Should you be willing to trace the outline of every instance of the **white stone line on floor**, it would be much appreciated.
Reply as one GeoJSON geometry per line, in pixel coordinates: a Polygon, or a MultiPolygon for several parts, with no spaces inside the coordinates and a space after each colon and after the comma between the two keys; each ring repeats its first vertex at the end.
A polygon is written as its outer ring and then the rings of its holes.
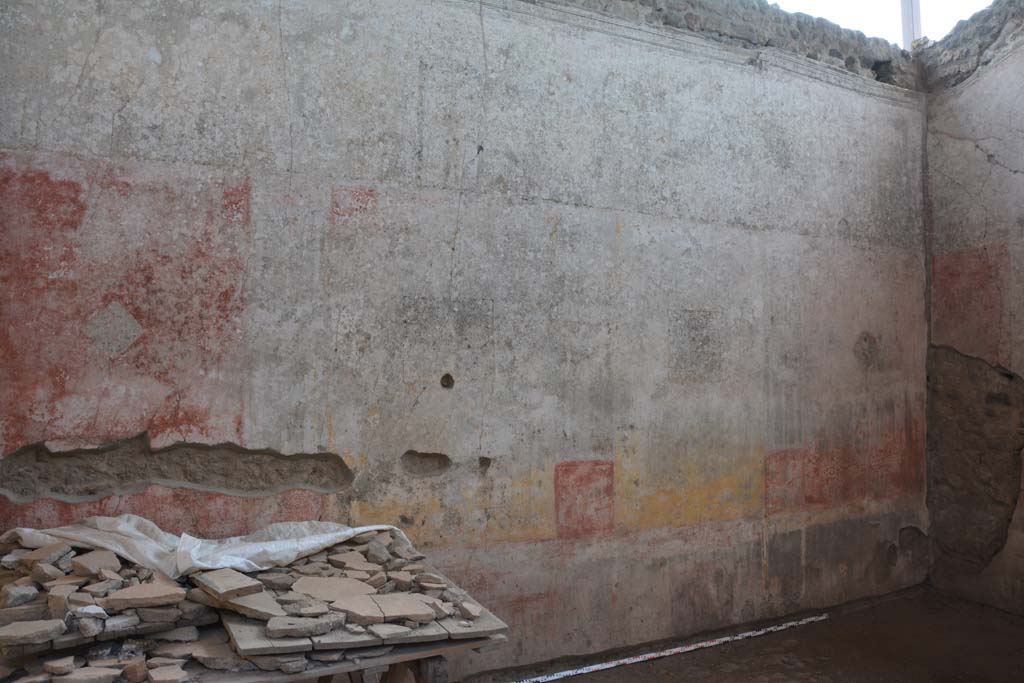
{"type": "Polygon", "coordinates": [[[638,655],[530,678],[517,681],[516,683],[542,683],[613,668],[624,665],[640,663],[660,658],[717,646],[730,642],[742,640],[780,631],[828,619],[828,614],[822,614],[802,619],[783,623],[764,628],[721,637],[691,644],[684,645],[660,651],[638,655]]]}

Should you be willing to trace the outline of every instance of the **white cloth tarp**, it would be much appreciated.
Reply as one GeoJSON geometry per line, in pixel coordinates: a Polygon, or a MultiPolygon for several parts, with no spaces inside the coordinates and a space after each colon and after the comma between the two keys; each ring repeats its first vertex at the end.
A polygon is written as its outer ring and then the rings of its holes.
{"type": "Polygon", "coordinates": [[[375,525],[352,527],[336,523],[316,521],[274,523],[252,534],[222,539],[201,539],[185,534],[178,536],[164,531],[148,519],[133,514],[125,514],[117,517],[91,517],[74,524],[45,530],[15,528],[0,536],[0,542],[19,541],[24,547],[39,548],[62,540],[73,546],[109,550],[132,562],[176,578],[201,570],[229,568],[244,572],[252,572],[286,564],[344,541],[367,531],[388,530],[401,542],[408,544],[408,539],[401,530],[389,525],[375,525]]]}

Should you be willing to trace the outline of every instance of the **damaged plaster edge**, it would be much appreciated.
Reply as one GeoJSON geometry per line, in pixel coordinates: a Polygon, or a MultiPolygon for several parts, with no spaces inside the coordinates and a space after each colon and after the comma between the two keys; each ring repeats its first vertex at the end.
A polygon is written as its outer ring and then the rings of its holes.
{"type": "MultiPolygon", "coordinates": [[[[952,577],[977,574],[986,569],[1006,548],[1014,518],[1018,513],[1024,492],[1021,485],[1021,467],[1024,463],[1024,441],[1019,440],[1003,453],[1011,464],[1012,477],[1006,477],[1005,464],[1000,470],[999,459],[991,456],[1000,451],[990,440],[991,433],[971,434],[969,442],[977,447],[986,447],[987,452],[975,462],[960,466],[946,455],[946,437],[951,437],[955,452],[957,437],[963,436],[963,429],[950,432],[946,422],[933,417],[936,399],[933,395],[933,386],[940,384],[941,361],[932,361],[940,355],[957,360],[968,371],[983,368],[1011,386],[1016,384],[1017,404],[1016,433],[1024,434],[1020,397],[1024,391],[1024,377],[997,362],[964,352],[952,345],[929,343],[928,348],[928,462],[927,503],[932,523],[929,534],[935,553],[935,560],[929,574],[930,581],[937,586],[952,577]],[[964,533],[941,520],[936,526],[936,518],[949,517],[948,510],[974,511],[979,505],[993,507],[1000,511],[998,523],[980,531],[976,526],[964,533]],[[980,549],[964,539],[976,539],[979,534],[989,539],[989,546],[980,549]],[[994,495],[990,487],[993,483],[1005,482],[1005,496],[994,495]],[[961,479],[955,485],[948,480],[953,477],[961,479]],[[932,459],[939,461],[933,472],[932,459]]],[[[956,401],[963,402],[974,391],[973,382],[957,382],[954,395],[956,401]]],[[[974,415],[972,422],[981,429],[981,423],[999,421],[1007,416],[985,410],[984,416],[974,415]]],[[[1010,394],[989,392],[988,396],[1009,408],[1014,405],[1010,394]]]]}
{"type": "Polygon", "coordinates": [[[53,501],[63,503],[74,504],[94,502],[112,497],[124,497],[140,494],[155,486],[173,490],[185,490],[239,498],[268,498],[294,491],[304,491],[320,495],[333,495],[340,492],[334,489],[305,486],[288,486],[262,490],[257,492],[219,487],[214,487],[199,485],[186,481],[167,480],[154,478],[141,482],[136,482],[115,488],[99,490],[94,494],[70,495],[49,491],[36,495],[28,496],[22,495],[0,486],[0,496],[17,505],[31,504],[42,501],[53,501]]]}
{"type": "Polygon", "coordinates": [[[37,450],[42,449],[49,455],[56,456],[72,455],[78,452],[102,453],[114,450],[126,442],[141,440],[150,453],[159,454],[181,448],[210,451],[219,450],[226,450],[245,455],[264,455],[282,459],[299,458],[319,458],[326,459],[341,458],[340,454],[328,451],[306,452],[285,452],[270,447],[250,448],[228,441],[209,443],[178,440],[155,447],[148,430],[130,435],[101,440],[83,439],[61,439],[47,440],[26,445],[0,456],[1,461],[23,451],[31,449],[37,450]]]}
{"type": "MultiPolygon", "coordinates": [[[[796,52],[766,44],[716,41],[711,33],[641,22],[581,6],[578,0],[479,0],[482,7],[512,15],[534,17],[573,28],[597,32],[645,44],[652,47],[690,55],[700,59],[710,59],[742,67],[763,69],[773,67],[834,86],[912,107],[922,106],[925,94],[915,87],[888,83],[868,78],[831,64],[810,58],[796,52]]],[[[477,5],[477,0],[458,0],[477,5]]],[[[847,29],[841,29],[852,34],[860,33],[847,29]]]]}
{"type": "Polygon", "coordinates": [[[50,441],[26,445],[0,458],[0,495],[18,505],[46,499],[68,503],[90,502],[113,496],[129,496],[143,492],[152,486],[247,498],[270,497],[297,490],[326,495],[342,493],[350,489],[355,476],[340,454],[329,452],[296,453],[286,454],[270,448],[251,449],[229,442],[213,444],[181,441],[154,449],[148,432],[106,442],[95,447],[54,450],[50,441]],[[61,474],[67,475],[62,483],[61,474]]]}

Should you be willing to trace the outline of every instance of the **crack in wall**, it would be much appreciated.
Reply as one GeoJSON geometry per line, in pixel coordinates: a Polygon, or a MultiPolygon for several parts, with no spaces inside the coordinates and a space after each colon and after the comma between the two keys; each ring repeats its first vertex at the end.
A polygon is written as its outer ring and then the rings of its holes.
{"type": "Polygon", "coordinates": [[[185,488],[232,495],[266,497],[288,490],[299,489],[328,494],[348,489],[355,475],[338,455],[324,452],[284,455],[268,450],[250,450],[231,444],[208,445],[184,443],[157,450],[152,450],[146,433],[98,448],[53,452],[40,444],[24,447],[0,460],[0,494],[17,503],[47,498],[70,502],[78,502],[138,492],[153,484],[174,488],[185,488]]]}

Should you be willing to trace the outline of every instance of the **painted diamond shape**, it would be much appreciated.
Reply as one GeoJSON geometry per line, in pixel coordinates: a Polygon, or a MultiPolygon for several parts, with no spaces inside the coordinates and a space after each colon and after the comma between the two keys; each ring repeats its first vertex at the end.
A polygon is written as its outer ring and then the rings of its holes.
{"type": "Polygon", "coordinates": [[[92,316],[86,323],[85,332],[98,348],[112,358],[118,356],[130,347],[143,333],[143,328],[132,315],[120,302],[114,301],[92,316]]]}

